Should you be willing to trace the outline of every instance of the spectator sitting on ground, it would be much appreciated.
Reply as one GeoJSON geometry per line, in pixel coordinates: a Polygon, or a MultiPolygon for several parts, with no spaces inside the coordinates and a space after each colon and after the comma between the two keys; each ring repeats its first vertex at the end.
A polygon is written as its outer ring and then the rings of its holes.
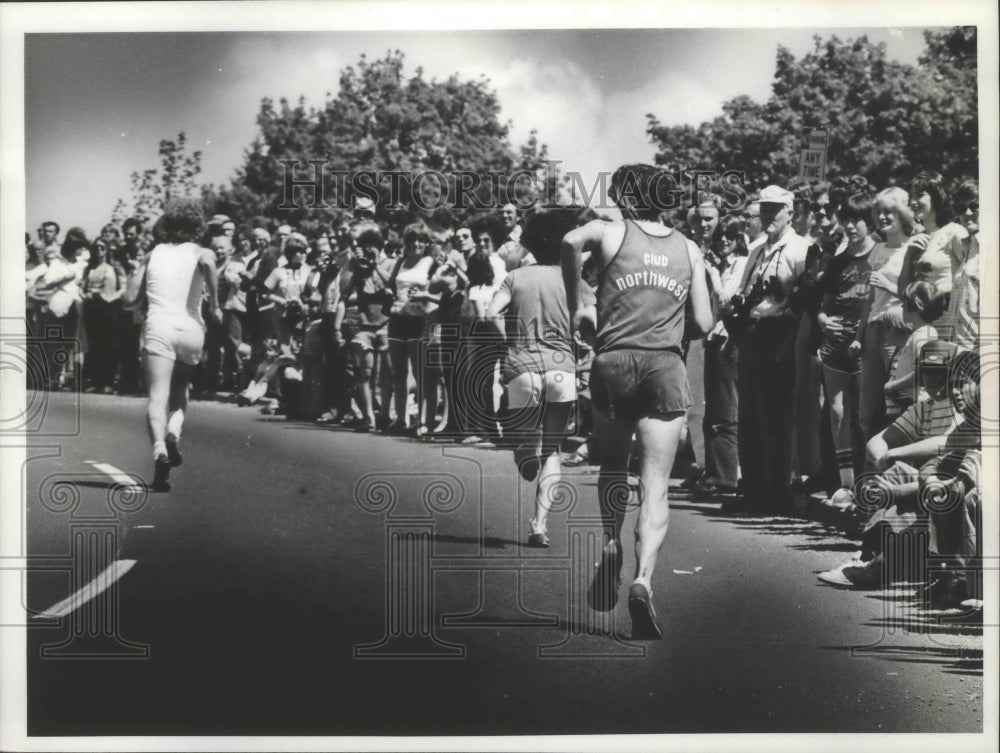
{"type": "Polygon", "coordinates": [[[954,344],[937,340],[925,344],[919,354],[918,379],[929,397],[912,405],[892,424],[870,440],[867,446],[868,463],[876,473],[859,483],[858,504],[854,509],[855,515],[863,515],[871,499],[877,503],[861,532],[862,550],[860,561],[853,561],[820,575],[820,580],[833,585],[875,588],[884,586],[890,576],[885,569],[884,546],[888,533],[900,535],[923,518],[919,506],[919,468],[945,451],[949,435],[956,430],[962,420],[948,394],[948,372],[957,350],[954,344]]]}
{"type": "Polygon", "coordinates": [[[963,351],[956,357],[952,370],[950,397],[955,408],[965,419],[948,437],[944,453],[926,463],[920,470],[920,503],[928,515],[929,533],[928,546],[930,582],[924,594],[930,607],[947,609],[961,606],[982,612],[982,564],[980,558],[982,554],[981,483],[982,460],[981,453],[980,358],[975,351],[963,351]]]}

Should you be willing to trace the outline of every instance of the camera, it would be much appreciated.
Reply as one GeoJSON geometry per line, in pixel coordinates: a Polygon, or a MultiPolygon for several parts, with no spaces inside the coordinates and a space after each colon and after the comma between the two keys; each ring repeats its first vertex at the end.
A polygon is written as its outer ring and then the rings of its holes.
{"type": "Polygon", "coordinates": [[[746,294],[737,294],[732,297],[729,304],[730,312],[722,317],[727,330],[731,336],[738,337],[746,333],[751,323],[751,314],[754,308],[768,296],[779,302],[785,300],[785,292],[780,280],[776,275],[766,278],[759,278],[746,294]]]}

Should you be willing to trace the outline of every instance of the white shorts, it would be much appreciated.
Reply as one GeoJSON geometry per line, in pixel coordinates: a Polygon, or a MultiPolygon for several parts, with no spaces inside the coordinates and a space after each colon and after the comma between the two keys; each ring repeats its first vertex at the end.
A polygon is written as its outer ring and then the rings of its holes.
{"type": "Polygon", "coordinates": [[[159,315],[146,318],[143,329],[143,351],[172,360],[178,360],[188,365],[195,365],[200,362],[204,345],[204,328],[200,323],[188,316],[169,316],[159,315]]]}
{"type": "Polygon", "coordinates": [[[551,403],[573,402],[576,398],[576,381],[574,373],[554,370],[540,374],[526,371],[507,382],[508,404],[511,409],[535,407],[541,403],[543,395],[546,402],[551,403]]]}

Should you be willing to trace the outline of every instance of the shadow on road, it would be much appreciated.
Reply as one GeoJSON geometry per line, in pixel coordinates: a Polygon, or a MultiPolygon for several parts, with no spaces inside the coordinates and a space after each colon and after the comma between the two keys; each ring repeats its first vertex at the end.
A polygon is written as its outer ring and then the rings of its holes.
{"type": "Polygon", "coordinates": [[[478,537],[472,536],[457,536],[448,534],[434,533],[432,537],[435,543],[453,543],[479,545],[487,549],[505,549],[510,546],[517,547],[522,543],[493,536],[478,537]]]}
{"type": "Polygon", "coordinates": [[[948,673],[981,677],[983,670],[983,651],[979,649],[972,649],[956,647],[899,645],[878,644],[870,646],[825,646],[826,650],[849,652],[853,658],[864,659],[874,659],[892,662],[937,665],[948,673]]]}

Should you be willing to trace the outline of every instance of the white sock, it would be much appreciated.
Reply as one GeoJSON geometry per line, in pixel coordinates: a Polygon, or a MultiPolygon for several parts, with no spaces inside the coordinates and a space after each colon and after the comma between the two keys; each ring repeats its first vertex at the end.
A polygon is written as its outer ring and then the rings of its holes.
{"type": "Polygon", "coordinates": [[[154,462],[159,456],[167,454],[166,446],[165,442],[155,442],[153,446],[153,456],[154,462]]]}
{"type": "Polygon", "coordinates": [[[650,596],[652,596],[652,590],[651,585],[649,581],[641,577],[637,577],[633,582],[633,585],[638,584],[642,584],[647,590],[650,596]]]}

